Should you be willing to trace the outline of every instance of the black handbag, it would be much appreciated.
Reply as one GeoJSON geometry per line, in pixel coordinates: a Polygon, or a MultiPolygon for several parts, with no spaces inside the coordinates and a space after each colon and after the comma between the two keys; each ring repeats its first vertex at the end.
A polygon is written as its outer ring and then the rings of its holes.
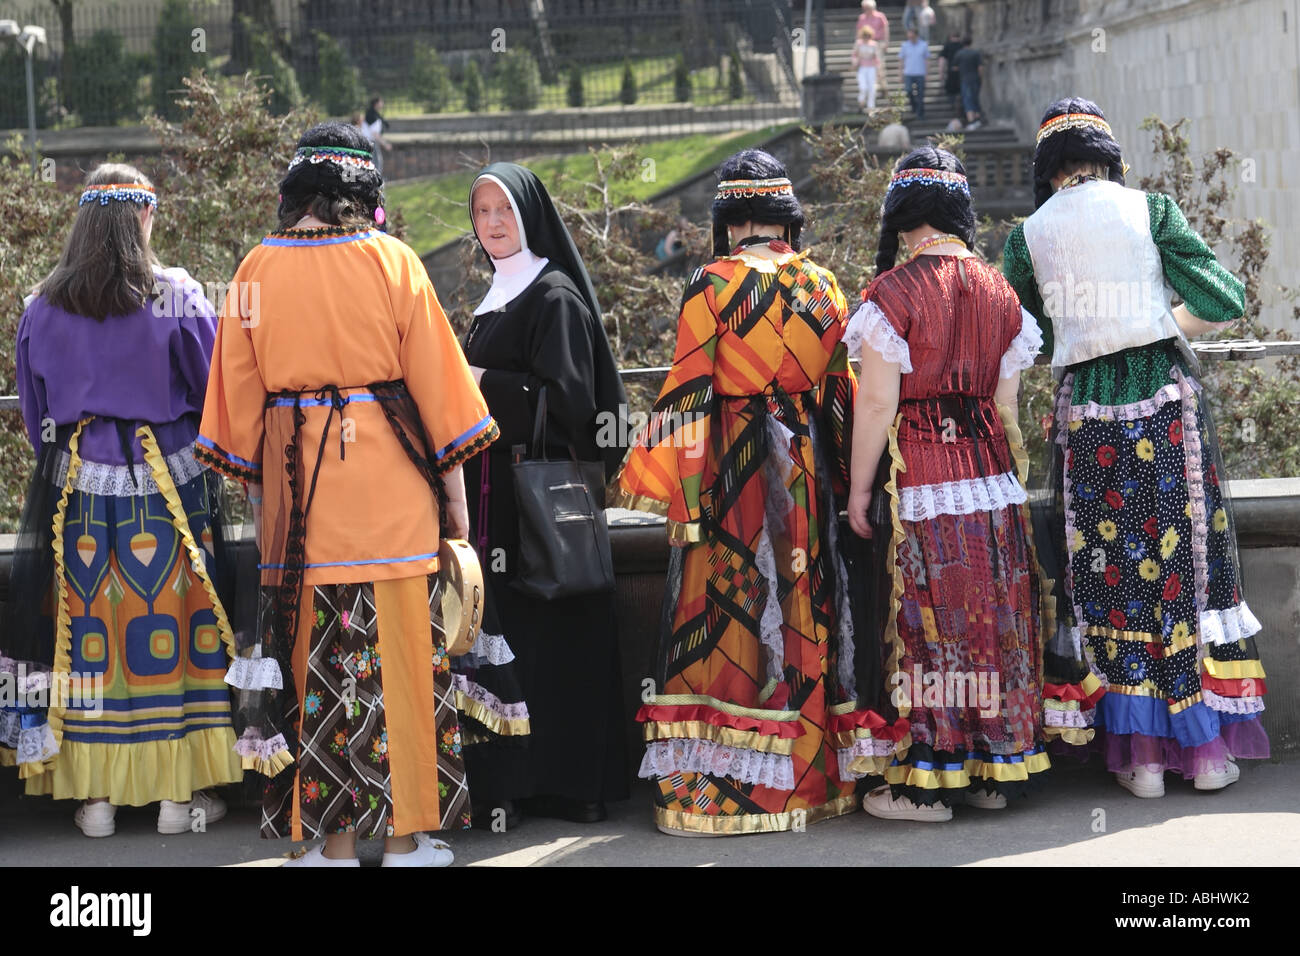
{"type": "Polygon", "coordinates": [[[603,509],[605,472],[603,463],[579,461],[570,445],[570,459],[547,460],[545,456],[546,387],[539,392],[533,435],[532,459],[523,459],[523,446],[515,446],[512,467],[519,524],[518,571],[510,586],[528,595],[545,600],[612,591],[615,584],[608,532],[603,509]]]}

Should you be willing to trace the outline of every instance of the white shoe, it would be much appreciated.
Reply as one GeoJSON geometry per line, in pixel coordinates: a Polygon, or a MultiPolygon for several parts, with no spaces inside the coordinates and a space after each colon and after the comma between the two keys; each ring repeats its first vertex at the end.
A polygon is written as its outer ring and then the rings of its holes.
{"type": "Polygon", "coordinates": [[[85,802],[77,810],[74,815],[74,823],[87,837],[98,838],[112,836],[115,832],[115,807],[106,801],[98,802],[85,802]]]}
{"type": "Polygon", "coordinates": [[[288,867],[360,867],[360,861],[356,857],[340,859],[328,858],[323,856],[323,845],[317,845],[298,856],[288,860],[281,866],[288,867]]]}
{"type": "Polygon", "coordinates": [[[983,791],[967,791],[965,801],[967,806],[988,810],[997,810],[1006,808],[1008,803],[1006,796],[998,792],[990,793],[983,791]]]}
{"type": "Polygon", "coordinates": [[[1142,765],[1136,765],[1128,771],[1115,773],[1115,777],[1118,784],[1140,798],[1159,798],[1165,796],[1165,791],[1163,770],[1159,771],[1153,771],[1142,765]]]}
{"type": "Polygon", "coordinates": [[[1194,780],[1194,787],[1198,790],[1212,791],[1225,788],[1238,780],[1240,776],[1240,770],[1234,761],[1230,758],[1225,768],[1195,775],[1194,780]]]}
{"type": "Polygon", "coordinates": [[[157,825],[158,833],[166,835],[178,834],[195,830],[195,821],[201,821],[201,825],[195,832],[203,832],[207,826],[224,818],[228,809],[223,800],[212,791],[202,790],[193,793],[190,801],[180,803],[168,800],[161,801],[157,825]]]}
{"type": "Polygon", "coordinates": [[[448,843],[433,838],[424,833],[412,833],[417,845],[415,850],[405,853],[384,853],[381,866],[386,867],[447,867],[454,861],[454,855],[448,843]]]}
{"type": "Polygon", "coordinates": [[[872,816],[883,819],[905,820],[919,822],[944,822],[952,819],[952,808],[938,804],[928,807],[917,804],[906,798],[892,798],[890,786],[886,785],[869,792],[863,799],[863,809],[872,816]]]}

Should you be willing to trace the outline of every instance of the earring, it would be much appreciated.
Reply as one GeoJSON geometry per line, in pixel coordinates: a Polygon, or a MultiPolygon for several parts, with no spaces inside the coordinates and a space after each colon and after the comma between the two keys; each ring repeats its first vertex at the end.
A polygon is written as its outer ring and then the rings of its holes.
{"type": "Polygon", "coordinates": [[[377,206],[374,212],[374,219],[376,223],[381,226],[386,222],[386,215],[382,206],[377,206]]]}

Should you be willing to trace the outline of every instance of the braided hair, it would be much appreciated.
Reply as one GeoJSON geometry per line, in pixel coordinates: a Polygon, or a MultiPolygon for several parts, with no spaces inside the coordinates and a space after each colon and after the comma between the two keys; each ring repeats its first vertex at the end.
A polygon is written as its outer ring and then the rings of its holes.
{"type": "MultiPolygon", "coordinates": [[[[888,191],[882,207],[880,234],[876,258],[877,275],[894,267],[897,257],[900,233],[915,229],[924,224],[959,237],[971,248],[975,243],[976,221],[971,199],[966,192],[939,185],[914,183],[904,186],[895,186],[888,191]]],[[[893,173],[915,168],[940,170],[965,175],[964,165],[950,152],[931,146],[923,146],[913,150],[900,160],[893,173]]]]}
{"type": "MultiPolygon", "coordinates": [[[[1080,164],[1092,164],[1106,169],[1110,181],[1123,185],[1125,181],[1120,146],[1105,130],[1094,126],[1085,126],[1063,129],[1045,138],[1036,146],[1033,163],[1035,207],[1041,207],[1054,192],[1051,180],[1063,169],[1080,164]]],[[[1043,115],[1040,125],[1057,116],[1073,113],[1087,114],[1105,120],[1102,110],[1092,101],[1079,97],[1067,97],[1052,103],[1043,115]]]]}
{"type": "MultiPolygon", "coordinates": [[[[800,247],[799,237],[805,219],[802,209],[795,195],[768,194],[749,197],[730,196],[715,199],[712,206],[714,256],[730,255],[731,250],[727,235],[727,227],[751,222],[762,225],[780,225],[785,227],[785,239],[797,252],[800,247]]],[[[718,168],[718,181],[790,178],[786,167],[772,155],[760,149],[747,148],[730,157],[718,168]]]]}
{"type": "MultiPolygon", "coordinates": [[[[377,170],[342,165],[332,161],[317,162],[303,161],[291,167],[280,183],[279,225],[281,229],[290,228],[306,215],[312,215],[323,222],[338,226],[374,226],[375,210],[383,204],[383,177],[377,170]]],[[[297,143],[299,150],[308,147],[331,147],[373,153],[374,146],[357,128],[345,123],[331,121],[316,125],[304,133],[297,143]]]]}

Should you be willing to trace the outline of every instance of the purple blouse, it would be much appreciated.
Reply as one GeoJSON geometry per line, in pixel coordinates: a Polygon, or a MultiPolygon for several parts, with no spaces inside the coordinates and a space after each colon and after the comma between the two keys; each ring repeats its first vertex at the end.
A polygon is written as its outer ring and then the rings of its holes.
{"type": "Polygon", "coordinates": [[[20,321],[16,343],[16,373],[21,409],[29,438],[39,459],[43,421],[52,420],[55,425],[72,424],[84,417],[101,415],[83,429],[78,450],[85,461],[116,465],[127,464],[113,418],[129,421],[133,459],[138,466],[143,460],[140,440],[134,436],[136,423],[149,423],[165,456],[189,447],[197,435],[216,329],[217,315],[198,284],[181,269],[168,269],[159,273],[165,294],[130,314],[108,316],[102,321],[66,312],[39,296],[30,299],[20,321]]]}

